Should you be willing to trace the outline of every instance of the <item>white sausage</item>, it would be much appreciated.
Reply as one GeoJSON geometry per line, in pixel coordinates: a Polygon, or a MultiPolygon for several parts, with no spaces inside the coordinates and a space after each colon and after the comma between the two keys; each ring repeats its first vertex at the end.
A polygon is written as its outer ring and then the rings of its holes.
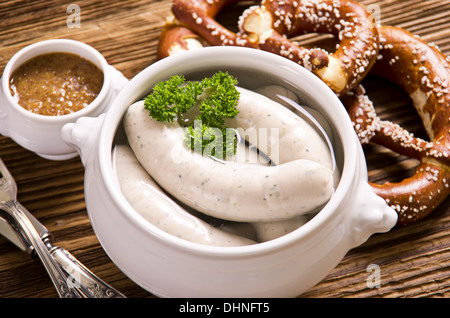
{"type": "MultiPolygon", "coordinates": [[[[266,85],[268,86],[263,86],[255,90],[256,92],[265,96],[289,108],[296,104],[302,108],[314,118],[317,123],[330,140],[333,135],[333,131],[328,120],[324,116],[321,112],[311,107],[303,105],[299,105],[299,100],[297,96],[293,92],[286,88],[278,85],[266,85]],[[290,100],[289,102],[286,100],[290,100]]],[[[330,163],[335,165],[329,169],[334,169],[334,180],[335,188],[338,184],[340,179],[340,173],[339,169],[334,162],[334,158],[332,158],[332,161],[328,161],[324,164],[329,167],[330,163]]],[[[324,144],[320,144],[320,153],[324,154],[324,144]]],[[[300,116],[303,114],[296,109],[293,111],[300,116]]],[[[291,152],[290,155],[294,155],[296,154],[291,152]]]]}
{"type": "Polygon", "coordinates": [[[182,208],[165,194],[161,190],[142,167],[129,147],[124,145],[117,145],[115,151],[115,164],[120,187],[123,194],[132,207],[148,221],[154,225],[168,233],[189,241],[202,244],[220,246],[237,246],[255,244],[252,240],[222,231],[197,218],[182,208]]]}
{"type": "Polygon", "coordinates": [[[259,242],[264,242],[272,240],[282,236],[291,232],[299,228],[306,223],[310,218],[306,216],[302,215],[287,220],[274,222],[259,222],[251,223],[251,226],[255,229],[256,239],[259,242]]]}
{"type": "MultiPolygon", "coordinates": [[[[287,219],[310,212],[328,201],[333,191],[333,179],[331,170],[316,162],[304,159],[295,160],[272,167],[236,164],[222,164],[194,152],[183,145],[184,130],[176,123],[159,122],[150,117],[141,100],[130,106],[124,118],[124,125],[130,145],[139,161],[156,182],[180,201],[203,213],[226,220],[250,222],[275,221],[287,219]]],[[[312,135],[303,137],[312,139],[312,135]]],[[[288,153],[292,148],[286,148],[288,153]]]]}
{"type": "Polygon", "coordinates": [[[239,114],[235,118],[226,120],[227,127],[243,128],[245,132],[250,132],[243,137],[259,149],[267,149],[267,154],[275,164],[280,164],[299,159],[309,159],[325,166],[331,170],[334,166],[329,148],[326,142],[316,131],[313,127],[300,117],[296,115],[290,110],[279,103],[261,94],[240,87],[236,87],[240,93],[240,97],[238,105],[239,114]],[[261,138],[260,134],[256,135],[251,133],[252,131],[263,132],[267,132],[268,138],[261,138]],[[275,135],[273,139],[270,135],[275,135]]]}
{"type": "MultiPolygon", "coordinates": [[[[305,224],[311,216],[299,216],[288,220],[273,222],[267,222],[251,223],[251,225],[255,231],[257,242],[263,242],[275,239],[293,231],[305,224]]],[[[298,104],[299,102],[297,95],[290,90],[282,86],[276,85],[269,85],[258,88],[254,91],[266,97],[287,107],[292,107],[292,104],[298,104]],[[292,102],[286,102],[283,98],[286,98],[292,102]]],[[[323,119],[322,114],[313,109],[298,105],[302,107],[313,116],[328,136],[331,136],[331,132],[327,121],[323,119]]],[[[316,149],[313,154],[320,153],[319,158],[322,156],[327,159],[325,164],[328,166],[334,162],[328,161],[325,146],[321,141],[316,139],[312,142],[318,142],[320,143],[315,145],[316,149]]],[[[340,176],[338,169],[334,165],[334,184],[337,186],[340,176]]],[[[291,151],[290,155],[296,156],[300,155],[291,151]]],[[[293,111],[297,114],[297,110],[293,111]]]]}

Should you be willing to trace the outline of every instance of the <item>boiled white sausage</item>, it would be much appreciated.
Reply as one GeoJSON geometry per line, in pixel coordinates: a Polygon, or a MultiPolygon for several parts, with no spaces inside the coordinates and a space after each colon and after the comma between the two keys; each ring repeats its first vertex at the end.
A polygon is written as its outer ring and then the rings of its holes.
{"type": "Polygon", "coordinates": [[[116,171],[121,191],[124,196],[133,208],[148,221],[152,224],[170,234],[189,241],[206,245],[223,246],[239,246],[252,244],[256,243],[249,239],[223,231],[210,225],[186,211],[164,193],[141,166],[131,149],[125,145],[117,145],[114,154],[116,171]]]}
{"type": "Polygon", "coordinates": [[[203,213],[226,220],[252,222],[280,221],[308,213],[326,203],[333,193],[333,176],[328,148],[319,135],[306,123],[282,106],[259,94],[241,89],[241,96],[238,106],[240,112],[232,127],[245,129],[254,128],[279,129],[278,139],[270,139],[268,148],[273,149],[275,144],[283,149],[275,160],[280,165],[269,167],[231,163],[223,164],[194,152],[183,146],[184,130],[176,123],[159,122],[151,118],[143,106],[143,100],[130,106],[124,118],[124,125],[130,145],[139,161],[151,176],[177,199],[203,213]],[[288,155],[284,159],[282,154],[295,149],[302,148],[296,151],[295,160],[288,155]],[[321,142],[325,152],[315,151],[321,142]]]}

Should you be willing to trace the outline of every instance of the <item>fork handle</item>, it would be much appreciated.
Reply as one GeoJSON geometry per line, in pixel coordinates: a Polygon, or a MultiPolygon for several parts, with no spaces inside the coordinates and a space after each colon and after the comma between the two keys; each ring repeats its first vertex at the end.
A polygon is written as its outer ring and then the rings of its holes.
{"type": "Polygon", "coordinates": [[[83,297],[68,278],[52,256],[40,237],[33,225],[24,212],[25,209],[18,201],[12,200],[3,204],[3,208],[15,216],[23,232],[32,244],[36,252],[47,271],[58,293],[61,298],[83,298],[83,297]]]}
{"type": "MultiPolygon", "coordinates": [[[[74,288],[86,298],[125,298],[125,296],[104,282],[89,270],[82,264],[68,251],[58,246],[50,247],[50,252],[59,266],[61,268],[66,272],[67,278],[72,281],[74,288]]],[[[46,243],[47,247],[49,247],[49,243],[46,243]]]]}

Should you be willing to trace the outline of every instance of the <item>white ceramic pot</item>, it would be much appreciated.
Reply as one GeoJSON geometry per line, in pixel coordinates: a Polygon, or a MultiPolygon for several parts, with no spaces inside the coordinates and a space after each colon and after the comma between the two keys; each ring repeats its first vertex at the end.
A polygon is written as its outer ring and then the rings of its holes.
{"type": "Polygon", "coordinates": [[[109,111],[97,118],[82,118],[74,124],[65,125],[62,132],[63,139],[78,150],[86,168],[85,191],[88,212],[95,232],[108,255],[123,272],[138,284],[155,295],[163,297],[293,297],[299,295],[320,281],[335,267],[350,249],[359,245],[375,232],[386,232],[396,224],[397,215],[384,201],[373,193],[367,182],[367,172],[364,156],[347,114],[339,100],[326,85],[310,72],[288,60],[272,54],[252,49],[233,47],[207,47],[166,58],[153,64],[134,77],[115,99],[109,111]],[[187,77],[214,72],[218,70],[228,71],[237,77],[241,86],[251,89],[260,84],[275,84],[287,86],[297,94],[303,104],[314,108],[326,118],[338,165],[341,171],[341,178],[334,194],[326,206],[310,221],[298,229],[275,240],[245,247],[213,247],[192,243],[165,233],[146,221],[131,208],[118,189],[112,164],[111,151],[116,141],[123,141],[121,134],[122,117],[128,106],[147,95],[155,83],[166,79],[175,74],[183,74],[187,77]]]}
{"type": "Polygon", "coordinates": [[[109,65],[103,56],[96,50],[87,44],[77,41],[66,39],[54,39],[35,43],[24,48],[18,52],[10,59],[5,68],[1,79],[0,100],[0,134],[9,137],[23,147],[38,154],[42,157],[53,160],[66,160],[79,154],[61,139],[61,128],[67,123],[75,122],[79,117],[93,116],[95,117],[106,111],[112,100],[117,93],[128,81],[124,76],[113,67],[109,65]],[[104,75],[104,82],[100,93],[92,103],[82,110],[70,114],[59,116],[46,116],[33,113],[24,109],[12,98],[9,88],[10,77],[19,66],[28,60],[38,55],[53,52],[64,52],[76,54],[90,61],[101,69],[104,75]]]}

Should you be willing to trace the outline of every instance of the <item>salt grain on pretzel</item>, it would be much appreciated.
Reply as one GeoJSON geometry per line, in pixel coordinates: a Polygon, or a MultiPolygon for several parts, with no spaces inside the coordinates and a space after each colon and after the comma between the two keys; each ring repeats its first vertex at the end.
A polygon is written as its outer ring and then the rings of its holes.
{"type": "Polygon", "coordinates": [[[371,142],[385,146],[401,154],[419,159],[420,163],[413,176],[397,183],[371,184],[375,192],[386,200],[399,214],[398,225],[405,225],[421,219],[427,215],[446,199],[450,193],[450,62],[437,48],[403,29],[389,26],[382,26],[378,28],[381,41],[380,54],[377,62],[373,68],[373,73],[384,77],[396,83],[405,89],[411,98],[421,118],[431,142],[415,137],[398,125],[387,121],[382,121],[376,114],[373,106],[361,86],[346,96],[341,98],[347,108],[359,138],[362,144],[371,142]]]}

